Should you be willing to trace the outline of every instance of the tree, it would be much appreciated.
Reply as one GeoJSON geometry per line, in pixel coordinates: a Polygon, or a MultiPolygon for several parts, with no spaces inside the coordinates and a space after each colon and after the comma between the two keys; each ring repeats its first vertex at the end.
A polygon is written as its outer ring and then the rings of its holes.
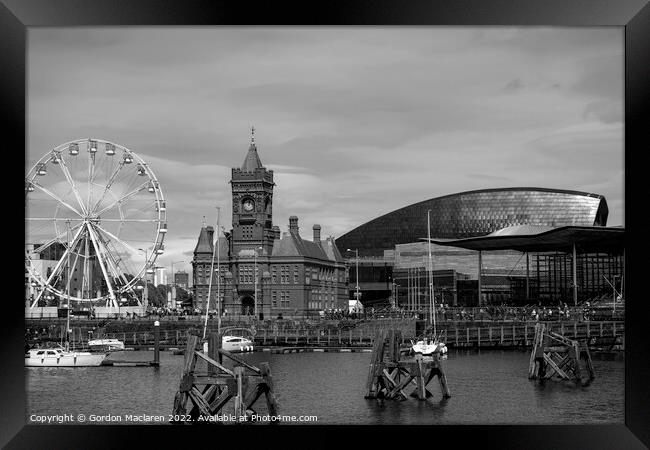
{"type": "Polygon", "coordinates": [[[166,305],[166,296],[163,297],[160,292],[152,283],[147,283],[148,293],[148,300],[149,304],[153,305],[158,307],[166,305]]]}
{"type": "Polygon", "coordinates": [[[176,291],[176,300],[180,302],[181,302],[183,308],[191,308],[193,304],[193,301],[191,293],[184,289],[177,286],[176,291]]]}
{"type": "Polygon", "coordinates": [[[164,300],[164,301],[166,304],[168,292],[171,290],[169,286],[162,284],[161,284],[156,287],[156,288],[159,294],[164,300]]]}

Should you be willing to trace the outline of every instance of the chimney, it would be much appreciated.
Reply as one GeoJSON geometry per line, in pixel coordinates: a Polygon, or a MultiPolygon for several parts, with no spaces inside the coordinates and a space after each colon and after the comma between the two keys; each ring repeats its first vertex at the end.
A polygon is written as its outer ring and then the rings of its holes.
{"type": "Polygon", "coordinates": [[[321,227],[319,224],[315,224],[314,226],[313,224],[313,241],[316,243],[320,243],[321,238],[320,237],[321,231],[321,227]]]}
{"type": "Polygon", "coordinates": [[[296,216],[290,216],[289,221],[289,229],[292,234],[298,234],[298,217],[296,216]]]}
{"type": "Polygon", "coordinates": [[[280,235],[281,236],[279,225],[278,227],[277,225],[272,227],[272,232],[274,239],[280,239],[280,235]]]}

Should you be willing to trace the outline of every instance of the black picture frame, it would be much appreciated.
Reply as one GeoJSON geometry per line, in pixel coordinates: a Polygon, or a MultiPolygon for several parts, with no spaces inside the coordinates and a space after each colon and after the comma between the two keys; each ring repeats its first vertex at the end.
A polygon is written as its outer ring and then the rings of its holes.
{"type": "MultiPolygon", "coordinates": [[[[401,2],[383,0],[308,2],[288,1],[259,3],[198,0],[0,0],[0,100],[5,148],[2,156],[19,155],[26,149],[26,59],[27,27],[135,25],[457,25],[590,26],[625,27],[625,213],[626,235],[631,245],[626,245],[626,290],[631,300],[626,304],[625,399],[625,425],[510,426],[356,427],[299,426],[255,427],[255,433],[243,433],[241,428],[154,426],[47,426],[25,425],[25,384],[23,354],[24,311],[22,299],[23,289],[15,280],[25,275],[18,273],[20,265],[11,262],[25,252],[19,239],[7,238],[9,265],[5,286],[14,285],[4,296],[0,346],[2,363],[0,401],[4,410],[0,417],[0,444],[10,448],[122,448],[140,445],[167,447],[175,441],[185,446],[230,445],[223,437],[243,439],[239,445],[258,445],[253,441],[275,439],[282,444],[297,442],[307,446],[321,436],[330,439],[329,445],[357,445],[352,437],[386,439],[391,435],[404,445],[467,446],[476,440],[480,447],[537,449],[582,448],[588,449],[647,448],[650,444],[649,340],[645,331],[648,315],[640,272],[644,266],[645,241],[641,236],[645,188],[641,183],[646,172],[642,143],[647,134],[650,90],[650,6],[646,0],[412,0],[401,2]]],[[[19,201],[18,187],[23,183],[19,170],[9,171],[11,199],[19,201]]],[[[20,228],[16,220],[11,229],[20,228]]]]}

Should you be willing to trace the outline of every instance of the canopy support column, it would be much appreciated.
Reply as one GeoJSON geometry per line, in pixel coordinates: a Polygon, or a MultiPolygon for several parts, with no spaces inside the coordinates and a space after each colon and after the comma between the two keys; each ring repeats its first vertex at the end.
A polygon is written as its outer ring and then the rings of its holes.
{"type": "Polygon", "coordinates": [[[572,269],[572,278],[573,294],[574,306],[577,306],[577,255],[576,246],[574,242],[573,244],[573,248],[572,269]]]}
{"type": "Polygon", "coordinates": [[[480,249],[478,252],[478,302],[478,306],[481,306],[482,296],[482,284],[481,280],[482,258],[482,252],[480,249]]]}
{"type": "Polygon", "coordinates": [[[530,297],[529,282],[529,252],[526,252],[526,293],[525,291],[526,304],[530,303],[529,302],[530,297]]]}

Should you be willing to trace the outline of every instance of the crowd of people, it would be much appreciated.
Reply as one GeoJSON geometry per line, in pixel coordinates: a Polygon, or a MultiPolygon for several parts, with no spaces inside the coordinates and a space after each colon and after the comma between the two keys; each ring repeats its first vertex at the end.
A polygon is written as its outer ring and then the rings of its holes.
{"type": "MultiPolygon", "coordinates": [[[[479,307],[471,307],[451,306],[447,304],[442,304],[436,307],[436,320],[443,321],[538,321],[561,320],[595,320],[599,315],[591,304],[587,301],[576,307],[571,307],[566,303],[560,303],[556,306],[540,305],[513,306],[504,304],[500,305],[490,305],[479,307]]],[[[391,308],[367,308],[361,315],[366,319],[397,318],[417,318],[424,319],[428,317],[430,310],[423,308],[413,309],[393,307],[391,308]]]]}

